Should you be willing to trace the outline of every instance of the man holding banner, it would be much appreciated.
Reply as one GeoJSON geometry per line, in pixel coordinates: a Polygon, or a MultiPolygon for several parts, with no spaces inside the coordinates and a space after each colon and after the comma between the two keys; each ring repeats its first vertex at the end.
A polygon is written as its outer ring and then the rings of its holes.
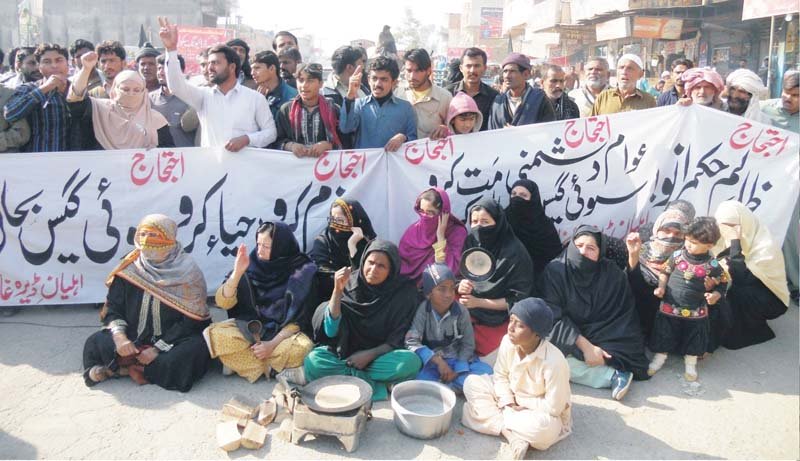
{"type": "Polygon", "coordinates": [[[517,126],[538,123],[542,123],[556,120],[554,109],[546,97],[544,91],[538,88],[533,88],[526,83],[530,77],[531,67],[529,57],[519,53],[510,53],[502,63],[502,77],[507,90],[496,97],[492,107],[488,126],[490,131],[510,126],[517,126]]]}
{"type": "Polygon", "coordinates": [[[265,147],[275,141],[277,134],[275,124],[267,102],[262,95],[238,83],[238,77],[241,67],[240,58],[234,50],[224,45],[213,46],[209,52],[208,68],[214,88],[199,88],[187,83],[180,69],[177,54],[178,33],[177,26],[169,23],[166,18],[160,17],[158,22],[161,26],[159,34],[167,51],[167,66],[166,73],[169,90],[175,95],[197,111],[201,127],[201,147],[223,147],[230,152],[237,152],[246,147],[265,147]]]}
{"type": "Polygon", "coordinates": [[[656,99],[636,88],[636,83],[644,74],[644,66],[640,57],[633,54],[624,54],[619,59],[617,65],[617,87],[606,90],[597,96],[590,116],[609,114],[656,107],[656,99]]]}
{"type": "Polygon", "coordinates": [[[356,138],[355,149],[383,147],[387,152],[396,152],[404,142],[417,140],[417,120],[413,107],[409,102],[399,98],[392,93],[399,75],[399,66],[395,60],[385,57],[378,57],[370,63],[369,72],[370,95],[356,99],[361,84],[362,66],[358,66],[349,80],[348,92],[340,111],[339,129],[344,133],[355,133],[356,138]]]}

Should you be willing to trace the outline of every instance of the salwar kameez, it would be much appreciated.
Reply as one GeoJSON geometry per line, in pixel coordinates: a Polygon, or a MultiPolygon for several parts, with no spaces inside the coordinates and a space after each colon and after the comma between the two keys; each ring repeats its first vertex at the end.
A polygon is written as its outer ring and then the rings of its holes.
{"type": "MultiPolygon", "coordinates": [[[[170,308],[162,305],[157,299],[151,296],[145,296],[145,291],[117,276],[108,291],[106,323],[123,320],[127,323],[126,333],[136,346],[153,345],[159,349],[159,354],[152,362],[144,367],[144,376],[150,383],[158,385],[166,389],[188,392],[196,381],[203,377],[208,367],[209,357],[201,333],[208,321],[193,320],[170,308]],[[159,335],[154,330],[154,315],[158,317],[159,335]],[[143,309],[145,312],[145,323],[140,332],[140,321],[143,309]]],[[[90,336],[85,343],[83,354],[83,365],[85,370],[95,366],[111,366],[112,371],[119,371],[115,363],[118,357],[110,329],[103,329],[90,336]]]]}
{"type": "Polygon", "coordinates": [[[341,359],[324,345],[312,350],[305,359],[304,365],[305,377],[310,382],[321,377],[335,375],[354,376],[362,379],[371,385],[373,392],[372,400],[376,401],[388,399],[387,385],[393,384],[415,378],[421,366],[421,361],[417,355],[410,351],[401,349],[394,350],[379,356],[366,368],[362,370],[347,366],[346,359],[341,359]]]}
{"type": "Polygon", "coordinates": [[[493,375],[472,375],[467,378],[463,388],[467,402],[463,405],[462,424],[477,432],[498,436],[505,428],[535,449],[544,450],[570,434],[572,429],[569,376],[569,367],[562,353],[548,341],[543,340],[534,352],[521,359],[516,348],[506,336],[501,342],[493,375]],[[509,404],[518,405],[522,409],[514,409],[509,404]]]}

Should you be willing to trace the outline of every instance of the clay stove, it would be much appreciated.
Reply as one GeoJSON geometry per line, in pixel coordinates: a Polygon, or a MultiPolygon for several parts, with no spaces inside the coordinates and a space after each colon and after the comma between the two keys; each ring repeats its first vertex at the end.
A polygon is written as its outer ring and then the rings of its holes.
{"type": "Polygon", "coordinates": [[[357,409],[342,413],[322,413],[313,411],[305,404],[299,403],[295,406],[292,423],[291,442],[298,445],[307,434],[332,436],[339,439],[348,453],[355,451],[359,445],[360,435],[364,432],[367,420],[371,418],[371,400],[357,409]]]}

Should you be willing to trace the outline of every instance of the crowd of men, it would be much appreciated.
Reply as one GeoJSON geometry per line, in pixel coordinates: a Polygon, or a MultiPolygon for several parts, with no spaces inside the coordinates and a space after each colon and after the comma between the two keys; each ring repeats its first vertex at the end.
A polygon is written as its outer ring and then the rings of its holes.
{"type": "MultiPolygon", "coordinates": [[[[545,66],[533,85],[529,57],[512,52],[503,60],[500,85],[487,85],[482,79],[487,67],[487,53],[476,47],[464,49],[458,71],[464,77],[442,88],[433,83],[431,57],[425,49],[410,49],[402,56],[387,54],[370,58],[362,48],[342,46],[331,57],[332,73],[324,80],[319,76],[318,94],[334,105],[338,147],[398,149],[404,142],[425,137],[438,138],[452,133],[447,118],[453,96],[462,92],[473,99],[481,115],[481,131],[677,104],[700,104],[798,132],[798,71],[785,72],[780,99],[764,100],[767,90],[758,74],[742,68],[733,72],[725,79],[712,69],[695,67],[691,59],[677,58],[658,98],[636,86],[645,73],[641,57],[628,53],[618,58],[614,85],[607,59],[593,56],[585,61],[583,78],[554,64],[545,66]]],[[[297,86],[298,65],[314,78],[313,65],[303,65],[296,37],[289,32],[278,32],[271,49],[252,53],[248,44],[239,38],[207,49],[198,58],[202,75],[186,79],[184,58],[177,54],[177,28],[163,19],[160,33],[164,47],[163,53],[148,43],[133,56],[132,63],[121,43],[107,40],[96,46],[79,38],[68,49],[55,44],[16,48],[9,53],[9,71],[0,77],[0,103],[4,108],[0,123],[0,152],[38,152],[80,150],[72,131],[67,91],[87,52],[97,54],[97,64],[90,75],[86,91],[91,98],[109,98],[115,76],[132,66],[144,79],[152,108],[166,117],[175,146],[223,146],[233,153],[247,146],[285,148],[299,155],[319,155],[323,150],[295,147],[284,138],[278,146],[276,119],[282,106],[300,97],[297,86]]]]}
{"type": "MultiPolygon", "coordinates": [[[[331,56],[332,72],[325,79],[320,64],[304,64],[296,37],[287,31],[276,34],[272,49],[255,52],[240,38],[208,48],[197,57],[202,74],[191,78],[184,75],[185,61],[177,52],[178,28],[162,17],[160,34],[163,44],[163,53],[148,43],[131,58],[118,41],[104,41],[96,46],[81,38],[67,48],[51,43],[12,49],[8,61],[11,70],[0,76],[0,152],[38,152],[80,150],[87,145],[76,132],[67,91],[89,55],[97,57],[84,92],[91,98],[111,98],[115,76],[131,67],[143,78],[151,107],[166,117],[174,146],[222,146],[233,153],[247,146],[290,150],[299,156],[317,156],[329,148],[382,148],[394,152],[405,142],[426,137],[437,138],[456,133],[447,117],[456,94],[463,93],[473,99],[481,118],[480,131],[678,104],[699,104],[798,132],[798,71],[785,71],[781,99],[765,100],[767,89],[760,77],[748,69],[738,69],[724,78],[712,69],[695,67],[691,59],[676,59],[658,97],[636,86],[643,80],[644,66],[641,57],[628,53],[617,58],[614,83],[607,59],[596,56],[586,59],[582,79],[570,68],[568,72],[556,65],[546,65],[534,84],[530,59],[523,54],[511,53],[503,60],[500,85],[489,85],[482,80],[487,67],[487,53],[476,47],[464,49],[458,71],[463,77],[442,88],[433,82],[431,57],[425,49],[412,49],[399,56],[388,53],[371,58],[359,47],[341,46],[331,56]],[[281,107],[303,99],[303,136],[281,127],[281,107]],[[324,108],[305,111],[321,100],[324,108]],[[298,87],[298,73],[305,75],[298,87]]],[[[283,117],[295,117],[286,107],[283,117]]]]}

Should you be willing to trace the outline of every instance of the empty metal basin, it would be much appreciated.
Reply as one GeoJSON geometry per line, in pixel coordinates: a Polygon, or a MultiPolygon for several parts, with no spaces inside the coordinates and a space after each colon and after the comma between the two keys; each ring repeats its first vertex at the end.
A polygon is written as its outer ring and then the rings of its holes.
{"type": "Polygon", "coordinates": [[[431,381],[414,380],[404,382],[394,386],[391,397],[391,404],[394,414],[394,422],[401,432],[412,437],[422,439],[429,439],[438,437],[446,433],[450,427],[453,411],[456,401],[456,395],[450,388],[442,384],[431,381]]]}

